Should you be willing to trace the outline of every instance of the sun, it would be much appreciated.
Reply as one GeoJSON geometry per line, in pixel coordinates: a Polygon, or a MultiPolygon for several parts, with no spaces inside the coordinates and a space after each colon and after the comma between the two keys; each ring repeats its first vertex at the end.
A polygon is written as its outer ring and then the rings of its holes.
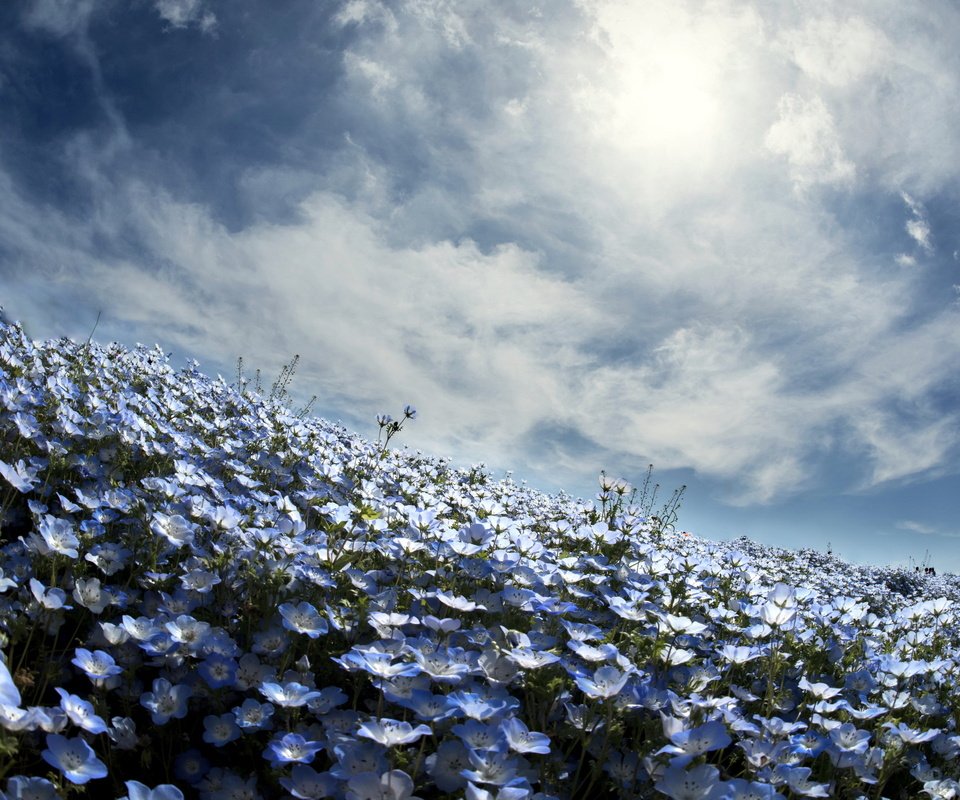
{"type": "Polygon", "coordinates": [[[595,135],[633,161],[674,164],[678,168],[700,169],[719,158],[724,146],[729,146],[737,112],[735,97],[746,72],[740,66],[738,47],[751,32],[751,21],[733,15],[692,15],[679,4],[653,2],[648,4],[608,3],[597,9],[597,35],[603,66],[584,91],[595,135]]]}

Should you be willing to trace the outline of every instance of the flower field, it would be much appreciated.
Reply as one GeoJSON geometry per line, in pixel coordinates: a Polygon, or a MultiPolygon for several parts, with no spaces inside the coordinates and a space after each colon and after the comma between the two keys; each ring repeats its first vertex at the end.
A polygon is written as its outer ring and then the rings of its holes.
{"type": "Polygon", "coordinates": [[[387,441],[372,442],[220,379],[171,367],[161,350],[59,340],[35,344],[14,324],[0,329],[0,787],[3,798],[94,798],[240,800],[279,798],[365,800],[612,798],[960,798],[960,578],[852,565],[818,552],[774,550],[743,540],[717,544],[677,533],[619,482],[605,479],[591,502],[555,496],[387,444],[403,423],[381,418],[387,441]]]}

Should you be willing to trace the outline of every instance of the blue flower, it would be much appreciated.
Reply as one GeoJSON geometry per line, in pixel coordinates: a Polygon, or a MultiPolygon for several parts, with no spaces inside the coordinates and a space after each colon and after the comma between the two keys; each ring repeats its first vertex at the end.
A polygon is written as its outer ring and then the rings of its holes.
{"type": "Polygon", "coordinates": [[[106,765],[98,759],[93,749],[80,737],[70,739],[58,734],[47,734],[46,739],[47,749],[42,751],[41,756],[50,765],[61,772],[73,784],[85,784],[92,779],[99,779],[107,776],[108,772],[106,765]]]}
{"type": "Polygon", "coordinates": [[[392,770],[381,775],[371,772],[361,773],[350,778],[347,784],[345,800],[366,800],[371,797],[380,800],[420,800],[412,795],[414,785],[411,777],[401,770],[392,770]]]}
{"type": "Polygon", "coordinates": [[[321,692],[314,690],[295,681],[291,681],[282,685],[274,682],[264,682],[260,688],[261,693],[274,703],[283,707],[298,707],[306,704],[313,699],[321,697],[321,692]]]}
{"type": "Polygon", "coordinates": [[[320,742],[307,740],[304,736],[296,733],[287,733],[270,741],[263,753],[264,758],[271,762],[271,766],[276,767],[282,764],[295,762],[300,763],[308,763],[312,761],[319,750],[323,749],[324,745],[320,742]]]}
{"type": "Polygon", "coordinates": [[[128,793],[127,797],[121,800],[184,800],[184,796],[181,790],[172,784],[161,784],[152,789],[144,784],[134,780],[129,780],[125,782],[128,793]]]}
{"type": "Polygon", "coordinates": [[[192,693],[191,687],[183,684],[174,686],[166,678],[158,678],[153,681],[152,687],[153,691],[142,693],[140,697],[140,704],[151,712],[151,717],[154,724],[161,725],[166,723],[172,718],[181,719],[186,716],[188,709],[188,700],[192,693]]]}
{"type": "Polygon", "coordinates": [[[307,765],[297,764],[292,768],[290,777],[283,777],[278,781],[291,795],[299,800],[315,800],[319,798],[332,797],[337,794],[340,782],[329,773],[319,773],[307,765]]]}
{"type": "Polygon", "coordinates": [[[210,767],[208,760],[195,747],[178,755],[174,762],[174,776],[192,785],[196,784],[208,774],[210,767]]]}
{"type": "Polygon", "coordinates": [[[512,717],[501,723],[501,728],[506,736],[507,742],[512,750],[519,753],[549,754],[550,750],[550,738],[542,733],[529,731],[525,723],[517,717],[512,717]]]}
{"type": "Polygon", "coordinates": [[[25,464],[24,460],[20,459],[15,465],[11,465],[0,459],[0,473],[9,483],[21,493],[28,493],[41,481],[37,475],[38,468],[25,464]]]}
{"type": "Polygon", "coordinates": [[[235,660],[216,653],[210,655],[198,666],[197,671],[211,689],[218,689],[233,685],[237,675],[237,664],[235,660]]]}
{"type": "Polygon", "coordinates": [[[231,712],[219,715],[207,715],[204,719],[204,729],[203,740],[216,747],[220,747],[239,738],[241,734],[241,730],[231,712]]]}
{"type": "Polygon", "coordinates": [[[579,688],[589,697],[596,699],[606,699],[617,696],[629,680],[631,672],[627,671],[623,673],[611,665],[598,668],[595,672],[592,679],[584,676],[577,676],[575,680],[579,688]]]}
{"type": "Polygon", "coordinates": [[[720,785],[718,769],[707,764],[702,764],[687,771],[679,766],[670,766],[656,784],[656,789],[674,800],[700,800],[707,797],[720,785]]]}
{"type": "Polygon", "coordinates": [[[298,604],[286,603],[279,606],[278,610],[283,620],[283,627],[296,633],[305,634],[313,639],[328,632],[327,622],[322,618],[315,607],[307,601],[303,601],[298,604]]]}
{"type": "Polygon", "coordinates": [[[20,706],[22,701],[20,693],[13,680],[6,663],[0,658],[0,705],[10,706],[15,708],[20,706]]]}
{"type": "Polygon", "coordinates": [[[105,721],[95,713],[93,705],[89,702],[75,695],[69,693],[60,687],[55,687],[56,692],[60,695],[62,708],[72,722],[90,733],[99,734],[107,731],[107,726],[105,721]]]}
{"type": "Polygon", "coordinates": [[[44,542],[52,552],[64,555],[75,560],[79,556],[78,549],[80,543],[69,521],[46,514],[42,518],[39,525],[39,532],[44,542]]]}
{"type": "Polygon", "coordinates": [[[421,736],[432,734],[432,729],[423,723],[414,728],[410,723],[389,719],[374,719],[361,724],[357,732],[358,736],[369,738],[387,747],[392,747],[396,745],[405,745],[418,740],[421,736]]]}
{"type": "Polygon", "coordinates": [[[109,679],[122,673],[123,669],[115,663],[114,659],[107,651],[100,650],[90,651],[84,648],[76,648],[74,657],[70,662],[80,669],[93,681],[95,686],[102,686],[109,679]]]}
{"type": "Polygon", "coordinates": [[[21,776],[17,775],[8,779],[5,795],[10,800],[61,800],[55,785],[45,778],[21,776]]]}
{"type": "Polygon", "coordinates": [[[274,707],[269,703],[262,704],[251,698],[246,698],[242,705],[232,709],[235,721],[240,728],[252,731],[269,729],[272,725],[271,718],[274,713],[274,707]]]}

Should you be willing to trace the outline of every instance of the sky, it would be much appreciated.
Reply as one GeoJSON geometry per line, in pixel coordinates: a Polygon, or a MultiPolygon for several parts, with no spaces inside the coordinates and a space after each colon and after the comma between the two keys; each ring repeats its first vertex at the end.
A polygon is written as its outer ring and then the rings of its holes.
{"type": "Polygon", "coordinates": [[[419,410],[397,441],[465,467],[477,463],[546,491],[593,497],[600,471],[638,484],[651,462],[664,499],[686,484],[678,527],[711,539],[749,538],[783,547],[824,549],[859,563],[931,565],[960,573],[960,49],[960,8],[952,0],[811,2],[553,0],[545,4],[482,0],[33,0],[0,4],[0,306],[36,340],[62,336],[163,346],[176,368],[195,357],[205,373],[235,380],[238,356],[268,384],[295,353],[301,357],[290,389],[300,405],[316,394],[314,413],[375,438],[377,414],[419,410]]]}

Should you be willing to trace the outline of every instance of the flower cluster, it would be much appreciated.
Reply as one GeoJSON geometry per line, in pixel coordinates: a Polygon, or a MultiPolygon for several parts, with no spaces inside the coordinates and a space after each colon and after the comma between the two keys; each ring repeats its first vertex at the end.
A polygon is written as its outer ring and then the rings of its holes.
{"type": "Polygon", "coordinates": [[[806,550],[789,554],[738,540],[733,547],[682,534],[628,501],[628,486],[602,478],[599,502],[550,495],[436,458],[367,441],[323,420],[299,418],[275,400],[188,369],[176,372],[159,349],[29,341],[18,326],[1,326],[0,340],[0,798],[59,798],[70,794],[143,799],[366,798],[673,798],[960,797],[960,580],[854,566],[806,550]]]}

